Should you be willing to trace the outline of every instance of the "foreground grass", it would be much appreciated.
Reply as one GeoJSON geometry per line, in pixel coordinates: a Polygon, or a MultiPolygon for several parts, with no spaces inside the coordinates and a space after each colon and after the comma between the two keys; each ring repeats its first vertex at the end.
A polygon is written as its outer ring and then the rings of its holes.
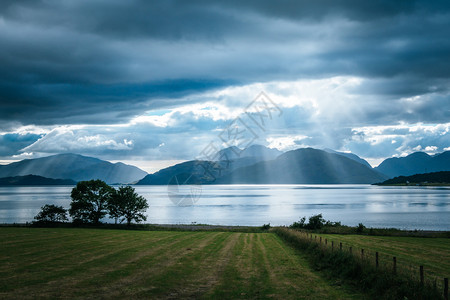
{"type": "Polygon", "coordinates": [[[324,242],[325,237],[329,242],[334,241],[336,248],[341,241],[345,249],[352,245],[354,251],[359,251],[364,248],[366,255],[373,255],[377,250],[380,254],[380,261],[391,264],[393,255],[397,257],[397,262],[399,270],[405,267],[412,269],[417,269],[420,265],[424,266],[425,273],[440,278],[450,278],[450,239],[446,238],[429,238],[378,236],[350,235],[326,234],[313,234],[321,237],[324,242]]]}
{"type": "Polygon", "coordinates": [[[344,287],[334,285],[310,269],[307,261],[300,253],[283,243],[274,233],[197,232],[135,231],[56,228],[0,228],[0,298],[173,298],[235,298],[336,299],[361,299],[363,295],[349,291],[344,287]]]}

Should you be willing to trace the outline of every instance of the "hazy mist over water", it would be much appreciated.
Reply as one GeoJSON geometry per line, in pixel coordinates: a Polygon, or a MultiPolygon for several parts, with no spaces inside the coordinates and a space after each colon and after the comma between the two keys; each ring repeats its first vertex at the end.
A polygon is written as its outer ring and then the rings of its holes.
{"type": "MultiPolygon", "coordinates": [[[[196,203],[190,206],[177,206],[170,199],[167,192],[167,186],[136,186],[136,191],[148,199],[150,207],[147,212],[147,223],[172,224],[190,224],[194,222],[204,224],[237,225],[251,225],[258,226],[269,223],[273,225],[289,225],[303,216],[309,217],[314,214],[322,213],[325,219],[341,222],[346,225],[355,225],[362,223],[368,227],[392,227],[404,229],[443,230],[450,230],[450,188],[444,187],[382,187],[366,185],[209,185],[201,187],[201,194],[196,203]]],[[[21,223],[30,222],[44,204],[56,204],[68,208],[70,204],[70,192],[73,187],[66,186],[62,187],[0,187],[0,223],[21,223]]]]}

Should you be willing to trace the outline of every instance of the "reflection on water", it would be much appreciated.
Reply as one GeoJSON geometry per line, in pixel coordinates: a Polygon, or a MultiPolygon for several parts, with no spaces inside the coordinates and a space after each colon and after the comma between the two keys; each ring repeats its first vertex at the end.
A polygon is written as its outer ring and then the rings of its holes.
{"type": "MultiPolygon", "coordinates": [[[[327,220],[339,221],[347,225],[356,225],[361,222],[368,227],[393,227],[405,229],[450,230],[450,188],[444,187],[381,187],[364,185],[205,185],[200,198],[194,206],[177,206],[169,199],[166,186],[136,186],[137,192],[148,199],[150,207],[147,212],[148,222],[165,224],[180,223],[192,223],[234,225],[260,225],[268,223],[275,225],[289,225],[303,216],[307,217],[321,212],[327,220]]],[[[69,208],[71,187],[62,187],[0,187],[0,223],[21,223],[30,222],[44,204],[56,204],[69,208]]]]}

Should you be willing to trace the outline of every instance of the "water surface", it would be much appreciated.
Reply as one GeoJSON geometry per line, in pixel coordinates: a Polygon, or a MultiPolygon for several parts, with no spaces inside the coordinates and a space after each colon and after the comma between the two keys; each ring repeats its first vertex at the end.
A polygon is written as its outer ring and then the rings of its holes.
{"type": "MultiPolygon", "coordinates": [[[[199,195],[195,204],[190,206],[176,206],[173,197],[168,197],[168,186],[136,186],[136,191],[147,198],[150,206],[147,212],[148,223],[173,224],[189,224],[193,223],[227,225],[260,225],[269,223],[273,225],[289,225],[303,216],[307,217],[321,212],[327,220],[339,221],[347,225],[356,225],[362,223],[368,227],[392,227],[404,229],[443,230],[450,230],[450,187],[382,187],[366,185],[207,185],[193,191],[199,195]]],[[[21,223],[30,222],[44,204],[56,204],[69,208],[71,186],[55,186],[53,187],[0,187],[0,223],[21,223]]],[[[190,193],[189,188],[179,193],[190,193]]]]}

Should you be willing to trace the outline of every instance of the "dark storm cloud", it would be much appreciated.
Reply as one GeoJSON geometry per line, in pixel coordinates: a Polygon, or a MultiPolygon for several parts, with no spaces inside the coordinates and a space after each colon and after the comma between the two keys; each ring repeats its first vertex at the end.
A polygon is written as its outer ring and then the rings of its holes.
{"type": "Polygon", "coordinates": [[[0,135],[0,157],[5,156],[10,156],[16,154],[20,150],[29,145],[37,141],[43,135],[31,134],[6,134],[4,135],[0,135]]]}
{"type": "MultiPolygon", "coordinates": [[[[238,83],[244,84],[256,81],[290,80],[345,75],[362,77],[367,79],[355,94],[379,96],[379,102],[432,93],[448,94],[450,71],[450,40],[447,35],[450,24],[450,4],[446,1],[288,1],[136,1],[1,1],[0,6],[0,125],[4,127],[12,121],[28,124],[110,123],[122,121],[145,110],[177,104],[176,99],[182,96],[238,83]],[[161,97],[175,100],[160,101],[161,97]]],[[[435,106],[444,104],[449,99],[439,95],[441,100],[417,107],[427,120],[436,114],[435,106]]],[[[398,115],[382,119],[386,122],[398,121],[398,115]]],[[[447,112],[440,119],[449,117],[447,112]]]]}

